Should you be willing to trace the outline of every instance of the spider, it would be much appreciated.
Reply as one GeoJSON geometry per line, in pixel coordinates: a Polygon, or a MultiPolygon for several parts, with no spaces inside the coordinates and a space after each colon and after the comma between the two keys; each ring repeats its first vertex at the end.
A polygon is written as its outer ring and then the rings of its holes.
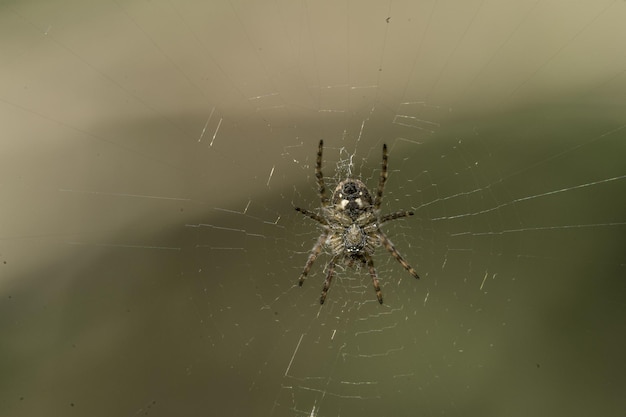
{"type": "Polygon", "coordinates": [[[316,221],[322,225],[323,230],[312,249],[299,279],[299,285],[301,287],[313,264],[321,252],[324,245],[330,248],[332,257],[327,266],[327,273],[320,299],[320,304],[324,304],[333,277],[336,264],[342,261],[350,267],[357,262],[367,265],[379,304],[383,303],[382,295],[372,256],[376,248],[382,244],[399,263],[415,278],[419,278],[418,274],[403,258],[386,235],[381,231],[380,226],[389,221],[414,215],[413,211],[403,210],[381,216],[380,209],[385,183],[387,179],[388,156],[386,143],[383,145],[382,166],[376,194],[374,198],[364,183],[360,180],[349,178],[338,183],[329,201],[326,195],[326,189],[321,167],[322,163],[323,140],[319,141],[315,172],[321,204],[321,214],[297,207],[295,209],[304,215],[316,221]]]}

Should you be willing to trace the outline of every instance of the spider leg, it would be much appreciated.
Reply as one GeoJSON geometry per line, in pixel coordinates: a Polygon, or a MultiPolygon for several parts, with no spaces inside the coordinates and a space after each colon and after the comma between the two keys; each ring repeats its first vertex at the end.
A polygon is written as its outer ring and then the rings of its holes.
{"type": "Polygon", "coordinates": [[[319,237],[312,250],[309,256],[302,273],[299,278],[299,286],[303,285],[304,280],[309,272],[314,262],[317,258],[321,252],[322,247],[327,237],[327,233],[325,230],[319,237]]]}
{"type": "Polygon", "coordinates": [[[332,278],[334,274],[335,264],[340,255],[338,255],[333,257],[327,266],[328,269],[327,276],[325,280],[320,299],[320,304],[324,304],[327,294],[329,288],[331,283],[332,278]]]}
{"type": "Polygon", "coordinates": [[[297,207],[295,207],[295,210],[316,221],[322,224],[327,225],[327,223],[325,219],[321,216],[313,212],[297,207]]]}
{"type": "Polygon", "coordinates": [[[374,203],[374,207],[377,211],[379,209],[381,204],[385,183],[387,179],[388,175],[387,168],[388,170],[388,157],[387,148],[386,144],[383,144],[383,151],[381,171],[380,176],[376,197],[374,203]]]}
{"type": "Polygon", "coordinates": [[[397,219],[414,215],[415,213],[412,211],[408,211],[402,210],[397,212],[396,212],[385,215],[380,218],[379,223],[380,224],[397,219]]]}
{"type": "Polygon", "coordinates": [[[320,140],[318,150],[316,164],[315,173],[318,185],[318,190],[322,206],[328,206],[328,199],[326,195],[326,191],[323,174],[321,169],[322,165],[323,141],[324,140],[320,140]]]}
{"type": "Polygon", "coordinates": [[[369,254],[365,253],[364,256],[364,261],[366,261],[372,280],[375,292],[379,303],[383,305],[382,295],[376,270],[375,271],[374,263],[372,258],[369,254]]]}
{"type": "Polygon", "coordinates": [[[416,278],[419,279],[417,272],[407,263],[397,250],[389,239],[385,236],[383,232],[379,230],[380,239],[385,247],[398,262],[412,275],[416,278]]]}

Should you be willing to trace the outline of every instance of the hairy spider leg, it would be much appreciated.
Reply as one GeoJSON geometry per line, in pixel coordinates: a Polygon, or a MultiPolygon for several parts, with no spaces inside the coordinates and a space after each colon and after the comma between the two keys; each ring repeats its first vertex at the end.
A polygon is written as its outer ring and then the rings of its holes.
{"type": "Polygon", "coordinates": [[[419,280],[419,276],[415,270],[407,263],[394,246],[391,241],[387,238],[383,232],[379,230],[380,239],[385,247],[398,262],[412,275],[419,280]]]}
{"type": "Polygon", "coordinates": [[[325,280],[320,299],[320,304],[324,304],[324,302],[326,298],[329,287],[330,287],[332,278],[334,274],[335,264],[338,259],[341,255],[335,255],[328,264],[327,266],[328,270],[326,279],[325,280]]]}
{"type": "Polygon", "coordinates": [[[397,219],[414,215],[414,211],[408,211],[403,210],[396,212],[385,215],[380,218],[379,223],[380,224],[397,219]]]}
{"type": "Polygon", "coordinates": [[[324,243],[327,237],[327,233],[325,230],[319,237],[311,252],[305,265],[304,269],[299,278],[299,286],[303,285],[304,280],[309,272],[313,264],[321,252],[324,243]]]}
{"type": "Polygon", "coordinates": [[[383,151],[381,171],[380,176],[376,197],[374,203],[374,207],[376,210],[380,209],[385,183],[387,179],[388,175],[387,168],[388,170],[388,160],[387,145],[383,143],[383,151]]]}
{"type": "Polygon", "coordinates": [[[327,225],[327,221],[321,216],[315,213],[308,210],[297,207],[295,207],[295,210],[312,219],[324,225],[327,225]]]}
{"type": "Polygon", "coordinates": [[[316,164],[315,173],[318,185],[318,189],[319,195],[321,201],[321,205],[324,207],[328,205],[328,199],[326,195],[326,191],[322,169],[323,140],[320,140],[318,150],[316,164]]]}
{"type": "Polygon", "coordinates": [[[377,273],[375,269],[373,259],[367,252],[364,256],[364,261],[366,260],[367,264],[372,280],[375,292],[379,303],[383,305],[383,300],[378,278],[377,277],[377,273]]]}

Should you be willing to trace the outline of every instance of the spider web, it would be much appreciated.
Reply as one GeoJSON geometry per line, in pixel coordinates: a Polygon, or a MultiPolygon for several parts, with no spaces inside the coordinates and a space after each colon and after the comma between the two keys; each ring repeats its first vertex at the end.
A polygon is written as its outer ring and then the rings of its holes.
{"type": "Polygon", "coordinates": [[[0,346],[6,377],[0,377],[0,414],[5,415],[260,415],[276,416],[533,415],[611,415],[623,409],[624,287],[626,214],[626,119],[623,113],[626,60],[610,48],[623,38],[624,3],[603,0],[579,6],[538,1],[494,5],[479,1],[359,4],[302,2],[114,2],[94,6],[74,3],[69,14],[36,4],[4,5],[0,117],[8,139],[2,142],[3,228],[0,237],[0,323],[6,334],[0,346]],[[381,212],[411,209],[416,215],[384,224],[383,230],[422,279],[416,280],[381,247],[374,257],[385,303],[378,304],[367,269],[338,265],[324,306],[318,304],[329,256],[325,248],[301,288],[298,278],[321,229],[293,207],[319,208],[314,169],[319,138],[325,139],[323,170],[329,191],[345,177],[357,177],[376,190],[383,143],[389,146],[389,172],[381,212]]]}

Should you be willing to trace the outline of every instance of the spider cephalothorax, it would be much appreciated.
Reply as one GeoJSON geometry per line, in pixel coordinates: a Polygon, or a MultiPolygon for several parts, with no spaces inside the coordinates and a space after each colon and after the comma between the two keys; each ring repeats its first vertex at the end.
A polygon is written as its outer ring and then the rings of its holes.
{"type": "Polygon", "coordinates": [[[333,275],[336,263],[343,260],[350,267],[357,261],[367,265],[372,278],[378,301],[382,304],[382,295],[372,257],[376,247],[382,244],[401,265],[416,278],[420,278],[415,270],[406,262],[379,227],[387,221],[414,215],[412,211],[400,211],[380,217],[380,206],[386,180],[388,158],[386,145],[383,145],[383,160],[377,193],[374,199],[364,183],[356,179],[346,179],[337,184],[329,203],[321,169],[323,146],[323,141],[320,139],[315,170],[321,204],[321,215],[301,208],[296,209],[321,224],[323,230],[312,250],[299,280],[299,285],[302,286],[303,282],[324,245],[329,247],[333,256],[328,265],[328,271],[319,303],[324,304],[333,275]]]}

